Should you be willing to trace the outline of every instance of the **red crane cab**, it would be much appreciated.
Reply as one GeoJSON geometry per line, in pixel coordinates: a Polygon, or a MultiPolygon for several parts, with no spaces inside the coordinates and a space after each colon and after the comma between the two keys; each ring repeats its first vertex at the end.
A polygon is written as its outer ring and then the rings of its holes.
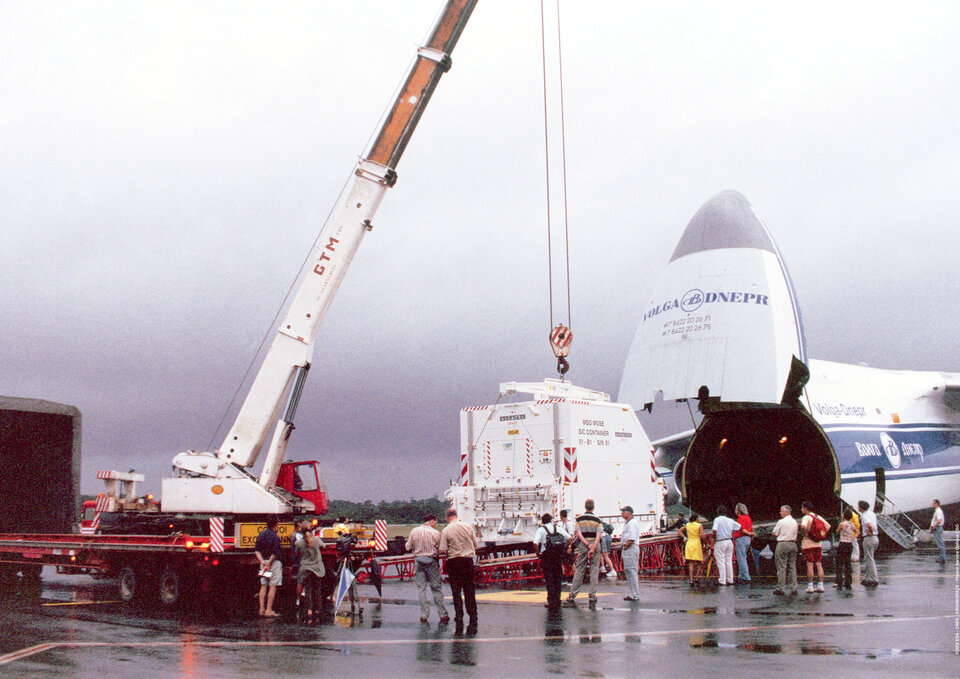
{"type": "Polygon", "coordinates": [[[316,514],[321,515],[327,512],[328,502],[326,489],[320,479],[318,461],[304,461],[300,462],[282,462],[276,481],[276,485],[314,504],[316,514]]]}

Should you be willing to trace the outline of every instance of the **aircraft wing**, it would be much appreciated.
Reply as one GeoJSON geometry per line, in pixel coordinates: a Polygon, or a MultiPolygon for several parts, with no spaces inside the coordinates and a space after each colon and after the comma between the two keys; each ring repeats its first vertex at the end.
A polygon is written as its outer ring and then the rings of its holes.
{"type": "Polygon", "coordinates": [[[659,439],[651,442],[655,450],[655,461],[658,466],[667,467],[672,472],[677,461],[685,455],[696,430],[692,429],[665,437],[659,439]]]}

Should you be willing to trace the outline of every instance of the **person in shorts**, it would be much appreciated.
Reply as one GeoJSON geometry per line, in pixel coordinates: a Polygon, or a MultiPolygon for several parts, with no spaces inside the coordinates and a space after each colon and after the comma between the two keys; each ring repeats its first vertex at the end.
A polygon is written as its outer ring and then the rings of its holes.
{"type": "Polygon", "coordinates": [[[805,560],[808,578],[808,584],[807,593],[824,592],[824,572],[822,562],[822,553],[821,542],[812,538],[810,532],[815,516],[824,522],[829,530],[830,524],[824,519],[814,514],[812,502],[806,501],[801,504],[803,516],[799,525],[803,536],[801,544],[801,552],[805,560]],[[818,579],[815,587],[815,572],[818,579]]]}
{"type": "Polygon", "coordinates": [[[255,543],[255,553],[259,562],[261,587],[259,593],[259,613],[260,617],[274,618],[281,617],[273,609],[277,588],[282,585],[282,551],[281,542],[276,530],[280,520],[275,516],[269,516],[266,521],[266,527],[258,536],[255,543]]]}
{"type": "Polygon", "coordinates": [[[612,546],[612,526],[604,522],[601,537],[600,551],[601,553],[601,566],[606,568],[606,578],[616,580],[618,576],[617,571],[612,560],[611,554],[612,546]]]}

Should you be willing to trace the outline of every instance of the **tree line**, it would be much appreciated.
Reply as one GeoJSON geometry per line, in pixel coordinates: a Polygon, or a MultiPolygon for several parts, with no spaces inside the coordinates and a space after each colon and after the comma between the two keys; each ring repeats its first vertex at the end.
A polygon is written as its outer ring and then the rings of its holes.
{"type": "Polygon", "coordinates": [[[369,500],[358,502],[330,499],[328,503],[328,511],[323,515],[319,517],[323,520],[335,520],[339,517],[345,517],[349,520],[368,524],[377,519],[381,519],[394,524],[414,524],[422,522],[424,516],[428,514],[435,514],[442,522],[444,513],[449,506],[449,502],[433,497],[434,498],[386,501],[375,503],[369,500]]]}

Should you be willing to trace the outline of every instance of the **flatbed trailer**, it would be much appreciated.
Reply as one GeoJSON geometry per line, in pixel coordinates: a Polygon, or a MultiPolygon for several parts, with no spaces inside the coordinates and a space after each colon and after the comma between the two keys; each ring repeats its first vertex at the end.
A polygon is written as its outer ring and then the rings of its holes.
{"type": "MultiPolygon", "coordinates": [[[[155,601],[169,608],[202,599],[201,592],[208,590],[216,591],[223,605],[236,606],[255,595],[260,585],[256,575],[258,563],[253,550],[237,548],[234,537],[227,536],[214,542],[209,535],[192,535],[176,532],[168,535],[52,534],[0,533],[0,588],[7,589],[19,582],[39,582],[43,566],[55,567],[61,573],[88,574],[95,577],[116,578],[119,598],[124,601],[148,604],[155,601]]],[[[323,588],[329,592],[335,586],[337,565],[345,556],[337,544],[325,544],[322,553],[327,572],[323,588]]],[[[352,545],[347,556],[351,570],[356,571],[371,555],[371,549],[352,545]]],[[[294,579],[290,577],[290,565],[284,562],[284,590],[292,593],[294,579]]]]}

